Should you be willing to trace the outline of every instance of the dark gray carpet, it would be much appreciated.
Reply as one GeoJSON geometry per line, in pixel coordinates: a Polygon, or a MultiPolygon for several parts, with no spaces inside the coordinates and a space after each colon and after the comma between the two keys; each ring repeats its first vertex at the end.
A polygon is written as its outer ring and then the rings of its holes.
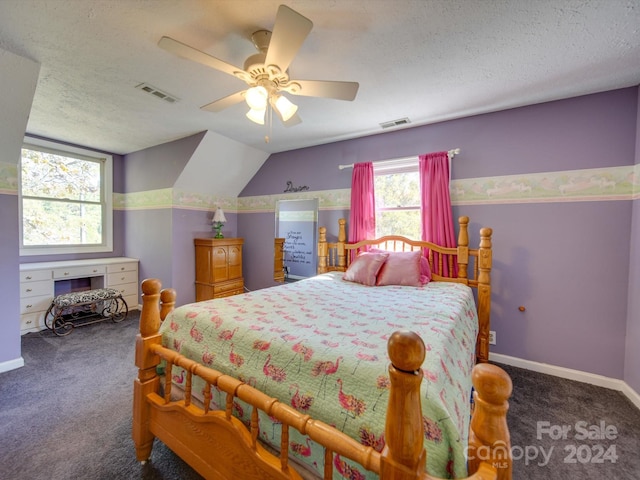
{"type": "MultiPolygon", "coordinates": [[[[200,479],[195,472],[158,441],[154,447],[151,463],[143,466],[136,462],[131,435],[132,384],[136,374],[134,363],[134,341],[137,330],[138,312],[133,311],[127,320],[119,324],[107,322],[76,329],[67,337],[59,338],[47,331],[22,336],[22,344],[25,367],[0,374],[0,478],[5,480],[68,479],[145,479],[200,479]]],[[[514,381],[509,420],[515,455],[522,451],[522,457],[514,461],[514,479],[574,478],[579,479],[640,479],[640,413],[621,393],[505,366],[514,381]],[[616,438],[611,440],[576,440],[575,423],[583,420],[587,426],[605,424],[617,428],[616,438]],[[571,429],[565,440],[536,437],[537,423],[547,421],[551,427],[570,425],[571,429]],[[615,464],[611,455],[604,456],[613,447],[617,456],[615,464]],[[540,448],[551,460],[545,465],[540,448]],[[598,445],[602,445],[603,455],[598,457],[598,445]],[[575,446],[576,456],[569,456],[575,446]]]]}
{"type": "Polygon", "coordinates": [[[640,411],[620,392],[517,368],[501,365],[513,379],[514,391],[510,403],[508,422],[511,435],[515,479],[585,479],[640,480],[640,411]]]}
{"type": "Polygon", "coordinates": [[[134,348],[138,325],[138,312],[134,311],[119,325],[108,321],[76,329],[66,337],[57,337],[47,330],[22,336],[22,355],[25,361],[23,368],[0,374],[0,478],[4,480],[69,479],[99,479],[104,480],[127,479],[201,479],[192,469],[159,442],[154,447],[152,462],[143,467],[136,461],[131,432],[132,391],[137,370],[134,365],[134,348]]]}

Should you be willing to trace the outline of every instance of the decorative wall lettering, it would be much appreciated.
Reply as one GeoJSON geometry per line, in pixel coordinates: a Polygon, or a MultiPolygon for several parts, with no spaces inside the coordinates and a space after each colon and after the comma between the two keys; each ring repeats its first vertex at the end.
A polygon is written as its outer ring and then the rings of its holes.
{"type": "Polygon", "coordinates": [[[306,186],[302,186],[294,187],[292,181],[287,181],[286,183],[287,187],[284,191],[284,193],[298,192],[303,191],[308,191],[310,187],[306,186]]]}

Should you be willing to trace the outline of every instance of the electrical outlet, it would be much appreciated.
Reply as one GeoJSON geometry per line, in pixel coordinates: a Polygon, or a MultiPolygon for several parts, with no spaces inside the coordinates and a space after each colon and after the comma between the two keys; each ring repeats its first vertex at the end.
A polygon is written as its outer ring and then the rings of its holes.
{"type": "Polygon", "coordinates": [[[492,345],[496,345],[496,332],[494,331],[490,331],[489,334],[489,344],[492,345]]]}

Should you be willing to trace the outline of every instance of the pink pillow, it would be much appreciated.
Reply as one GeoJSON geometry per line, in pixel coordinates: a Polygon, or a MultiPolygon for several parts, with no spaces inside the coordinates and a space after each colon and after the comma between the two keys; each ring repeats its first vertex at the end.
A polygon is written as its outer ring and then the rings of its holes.
{"type": "Polygon", "coordinates": [[[421,281],[421,263],[420,259],[422,255],[421,251],[417,250],[416,251],[400,252],[390,252],[389,256],[378,274],[376,284],[378,286],[391,285],[414,286],[420,286],[424,284],[421,281]]]}
{"type": "Polygon", "coordinates": [[[420,272],[419,281],[421,285],[428,283],[431,279],[431,272],[428,260],[422,254],[420,250],[407,252],[389,252],[384,250],[372,248],[368,252],[377,253],[388,253],[391,255],[409,253],[409,254],[414,253],[412,254],[420,253],[420,272]]]}
{"type": "Polygon", "coordinates": [[[421,255],[420,264],[420,272],[421,270],[420,281],[423,285],[424,284],[428,283],[431,279],[431,272],[428,260],[427,259],[424,255],[421,255]]]}
{"type": "Polygon", "coordinates": [[[388,253],[373,253],[363,252],[354,259],[343,276],[343,280],[359,283],[365,285],[372,286],[376,286],[376,278],[378,273],[389,255],[388,253]]]}

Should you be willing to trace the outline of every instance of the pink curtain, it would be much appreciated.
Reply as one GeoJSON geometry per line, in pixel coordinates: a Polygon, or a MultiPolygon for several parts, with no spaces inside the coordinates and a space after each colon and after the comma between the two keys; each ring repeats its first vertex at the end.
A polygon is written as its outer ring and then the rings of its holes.
{"type": "MultiPolygon", "coordinates": [[[[422,240],[431,242],[448,247],[456,247],[456,242],[450,197],[449,181],[450,183],[448,152],[444,151],[419,156],[419,163],[421,198],[422,240]]],[[[449,276],[448,260],[447,256],[442,256],[443,271],[438,273],[449,276]]],[[[438,269],[438,256],[434,253],[434,271],[438,269]]],[[[454,260],[454,271],[452,275],[457,276],[457,265],[454,260]]]]}
{"type": "Polygon", "coordinates": [[[373,239],[375,236],[375,208],[373,164],[370,162],[354,164],[352,175],[351,198],[351,204],[349,230],[349,242],[352,243],[367,239],[373,239]]]}

